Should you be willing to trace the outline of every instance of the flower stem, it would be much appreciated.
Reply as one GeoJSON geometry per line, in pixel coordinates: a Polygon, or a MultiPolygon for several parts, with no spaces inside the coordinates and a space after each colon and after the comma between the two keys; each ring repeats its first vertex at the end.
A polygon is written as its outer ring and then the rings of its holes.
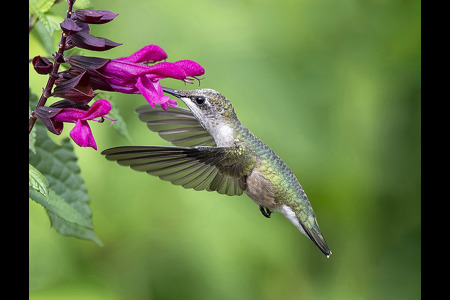
{"type": "MultiPolygon", "coordinates": [[[[63,60],[63,54],[65,50],[66,39],[66,35],[62,32],[60,41],[58,45],[59,49],[55,56],[55,59],[52,72],[49,74],[49,78],[47,82],[46,86],[37,104],[36,108],[41,107],[39,106],[44,106],[48,98],[50,97],[51,91],[55,82],[55,78],[53,75],[57,74],[61,63],[63,60]]],[[[32,130],[36,121],[36,115],[32,111],[29,121],[29,134],[32,130]]],[[[75,1],[68,1],[68,8],[66,16],[67,18],[71,17],[73,5],[75,1]]]]}

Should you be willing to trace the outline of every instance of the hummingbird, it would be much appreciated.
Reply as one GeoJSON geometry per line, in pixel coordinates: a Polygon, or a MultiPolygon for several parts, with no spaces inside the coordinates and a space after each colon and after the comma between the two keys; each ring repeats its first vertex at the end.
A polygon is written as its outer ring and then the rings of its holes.
{"type": "Polygon", "coordinates": [[[307,237],[328,257],[331,253],[319,228],[314,211],[301,185],[292,171],[273,150],[266,145],[239,121],[231,103],[225,96],[212,89],[179,90],[163,87],[163,91],[178,98],[185,103],[188,108],[170,107],[166,110],[145,105],[135,109],[139,119],[151,130],[158,133],[160,137],[172,143],[175,146],[123,146],[106,149],[101,153],[109,160],[116,161],[120,165],[128,166],[135,170],[145,172],[177,185],[196,190],[214,191],[231,196],[245,194],[257,204],[262,215],[270,219],[272,212],[280,212],[302,233],[307,237]]]}

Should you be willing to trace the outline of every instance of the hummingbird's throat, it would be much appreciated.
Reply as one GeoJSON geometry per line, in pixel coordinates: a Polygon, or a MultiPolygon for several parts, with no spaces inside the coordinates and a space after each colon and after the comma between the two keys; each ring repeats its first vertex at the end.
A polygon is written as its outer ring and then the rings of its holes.
{"type": "Polygon", "coordinates": [[[220,125],[211,126],[207,129],[214,139],[218,147],[227,147],[234,146],[234,130],[227,124],[218,124],[220,125]]]}

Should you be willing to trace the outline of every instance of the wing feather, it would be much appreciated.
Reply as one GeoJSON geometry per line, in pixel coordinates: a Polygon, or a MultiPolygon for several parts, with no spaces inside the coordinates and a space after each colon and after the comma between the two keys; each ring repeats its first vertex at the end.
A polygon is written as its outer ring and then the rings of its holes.
{"type": "Polygon", "coordinates": [[[150,130],[158,133],[160,137],[170,142],[176,146],[181,146],[185,147],[190,146],[216,146],[215,142],[213,138],[201,125],[194,116],[190,110],[178,107],[169,107],[168,110],[164,110],[160,107],[155,107],[154,109],[149,105],[145,105],[136,109],[139,120],[146,123],[150,130]]]}
{"type": "Polygon", "coordinates": [[[242,152],[235,148],[213,147],[180,147],[158,146],[125,146],[121,147],[111,148],[101,152],[109,160],[115,160],[121,165],[128,166],[137,171],[142,171],[181,186],[198,190],[217,191],[218,193],[230,195],[241,195],[246,187],[246,177],[251,171],[248,165],[242,163],[238,156],[242,152]]]}

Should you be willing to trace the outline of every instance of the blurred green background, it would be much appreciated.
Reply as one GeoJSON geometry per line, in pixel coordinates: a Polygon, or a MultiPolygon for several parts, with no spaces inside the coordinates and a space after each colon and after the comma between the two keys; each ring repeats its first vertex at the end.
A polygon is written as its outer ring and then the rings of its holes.
{"type": "MultiPolygon", "coordinates": [[[[52,229],[44,208],[29,200],[29,271],[30,299],[420,299],[421,269],[421,181],[421,32],[420,1],[358,1],[354,0],[300,1],[196,1],[126,1],[92,0],[96,9],[107,9],[120,15],[111,23],[91,26],[92,33],[124,44],[107,52],[84,51],[86,55],[114,58],[128,55],[147,44],[159,44],[169,55],[168,61],[191,59],[203,65],[207,71],[200,87],[217,89],[231,100],[241,121],[279,155],[296,174],[314,207],[322,231],[333,253],[328,259],[282,215],[277,213],[267,220],[247,196],[229,197],[210,192],[187,190],[143,173],[139,173],[105,160],[100,154],[104,148],[131,144],[105,123],[91,125],[99,150],[75,148],[91,201],[95,231],[104,244],[102,248],[92,242],[61,236],[52,229]]],[[[133,109],[147,102],[141,95],[113,94],[127,125],[133,145],[170,145],[138,121],[133,109]]],[[[30,87],[39,95],[47,76],[36,75],[30,66],[30,87]]],[[[30,35],[30,57],[47,54],[30,35]]],[[[192,89],[198,87],[167,79],[162,81],[163,86],[192,89]]],[[[55,12],[64,15],[68,5],[63,1],[55,6],[55,12]]],[[[62,136],[67,136],[72,126],[68,124],[62,136]]]]}

